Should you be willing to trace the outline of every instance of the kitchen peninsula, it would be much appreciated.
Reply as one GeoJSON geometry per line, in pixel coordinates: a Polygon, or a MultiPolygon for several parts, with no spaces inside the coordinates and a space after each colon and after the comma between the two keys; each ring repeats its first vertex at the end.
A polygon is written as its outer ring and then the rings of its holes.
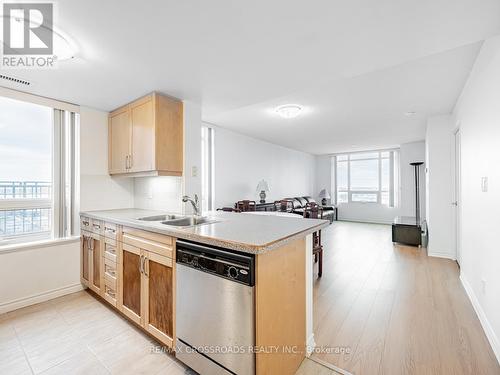
{"type": "Polygon", "coordinates": [[[176,352],[176,356],[198,372],[203,369],[215,374],[294,374],[306,354],[306,347],[312,334],[312,267],[311,234],[327,226],[329,222],[322,220],[254,215],[239,213],[216,212],[202,219],[190,216],[172,215],[157,211],[133,209],[81,212],[81,281],[94,293],[109,303],[129,319],[158,340],[176,352]],[[200,346],[223,346],[238,344],[254,348],[238,354],[208,354],[198,350],[200,346]],[[196,309],[196,317],[190,315],[190,309],[196,309]]]}

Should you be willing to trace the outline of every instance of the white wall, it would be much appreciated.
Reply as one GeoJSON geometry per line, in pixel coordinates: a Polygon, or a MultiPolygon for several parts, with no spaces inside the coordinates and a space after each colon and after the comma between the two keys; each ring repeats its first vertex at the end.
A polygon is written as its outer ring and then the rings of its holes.
{"type": "Polygon", "coordinates": [[[236,201],[243,199],[260,200],[256,188],[259,181],[263,179],[268,182],[270,190],[265,201],[270,202],[287,197],[314,195],[315,177],[315,159],[313,155],[297,151],[239,134],[216,126],[215,135],[215,207],[233,206],[236,201]]]}
{"type": "Polygon", "coordinates": [[[195,193],[199,196],[201,205],[201,109],[200,105],[186,101],[184,103],[184,116],[183,120],[184,132],[184,173],[183,177],[141,177],[132,179],[134,186],[134,201],[131,206],[138,208],[160,210],[175,213],[192,213],[192,205],[182,203],[181,199],[184,194],[193,197],[195,193]]]}
{"type": "MultiPolygon", "coordinates": [[[[5,282],[0,283],[0,313],[8,311],[76,291],[81,289],[80,278],[80,264],[79,239],[69,241],[64,241],[42,246],[31,246],[21,245],[11,248],[6,252],[0,252],[0,274],[5,282]]],[[[107,113],[83,107],[80,110],[80,210],[86,210],[133,207],[133,181],[129,179],[111,179],[107,172],[107,113]]]]}
{"type": "MultiPolygon", "coordinates": [[[[183,188],[183,194],[192,197],[197,194],[200,200],[200,208],[201,206],[201,128],[202,124],[201,117],[201,105],[187,101],[184,101],[184,165],[183,188]]],[[[191,204],[183,204],[182,207],[185,213],[192,213],[193,211],[191,204]]]]}
{"type": "Polygon", "coordinates": [[[122,177],[110,177],[108,173],[108,113],[84,107],[80,109],[80,211],[107,209],[124,208],[133,207],[134,203],[134,199],[133,192],[134,188],[133,179],[122,177]]]}
{"type": "Polygon", "coordinates": [[[453,207],[451,204],[454,196],[453,186],[454,172],[454,139],[453,141],[454,128],[452,119],[450,115],[429,118],[427,122],[426,137],[426,165],[427,173],[426,177],[427,215],[428,233],[429,231],[427,251],[429,255],[455,259],[453,207]]]}
{"type": "MultiPolygon", "coordinates": [[[[418,142],[414,142],[401,144],[400,149],[400,207],[398,215],[415,217],[415,182],[414,167],[409,164],[412,162],[425,162],[425,143],[423,140],[418,142]]],[[[420,192],[420,202],[421,218],[426,218],[426,196],[425,192],[426,180],[425,172],[426,164],[420,166],[420,184],[419,188],[420,192]]]]}
{"type": "Polygon", "coordinates": [[[183,193],[183,177],[144,177],[142,178],[135,178],[134,187],[134,207],[139,208],[155,210],[162,210],[173,213],[181,213],[183,209],[183,204],[181,200],[181,197],[183,193]]]}
{"type": "Polygon", "coordinates": [[[456,106],[454,113],[461,132],[461,185],[462,189],[461,200],[461,227],[460,250],[461,278],[474,306],[497,357],[500,362],[500,346],[499,342],[500,332],[500,254],[498,240],[498,229],[500,206],[500,55],[500,36],[485,41],[463,92],[456,106]],[[488,191],[483,193],[481,186],[481,177],[488,177],[488,191]]]}
{"type": "MultiPolygon", "coordinates": [[[[319,202],[320,200],[318,196],[320,191],[323,189],[327,190],[331,197],[333,197],[332,186],[332,178],[336,177],[332,175],[332,170],[331,155],[322,155],[316,156],[315,163],[316,163],[315,170],[316,173],[315,180],[314,190],[312,196],[319,202]]],[[[332,199],[326,201],[331,204],[332,199]]]]}
{"type": "MultiPolygon", "coordinates": [[[[393,219],[398,215],[409,216],[415,216],[415,195],[414,168],[408,164],[411,162],[425,160],[425,141],[400,144],[400,203],[399,207],[390,207],[381,204],[367,203],[350,203],[340,204],[338,208],[339,220],[381,223],[392,223],[393,219]]],[[[319,156],[316,160],[316,180],[317,190],[329,185],[330,178],[334,178],[331,174],[330,156],[319,156]]],[[[425,209],[425,165],[420,168],[420,181],[421,217],[425,218],[426,214],[425,209]]]]}

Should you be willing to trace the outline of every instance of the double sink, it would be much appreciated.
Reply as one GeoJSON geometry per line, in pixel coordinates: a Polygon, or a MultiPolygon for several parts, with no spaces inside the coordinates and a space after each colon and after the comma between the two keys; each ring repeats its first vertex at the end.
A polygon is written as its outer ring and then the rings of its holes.
{"type": "Polygon", "coordinates": [[[163,215],[160,215],[141,217],[136,220],[159,223],[164,225],[180,227],[189,227],[198,225],[205,224],[215,223],[216,221],[211,218],[207,217],[199,216],[190,216],[176,215],[167,214],[163,215]]]}

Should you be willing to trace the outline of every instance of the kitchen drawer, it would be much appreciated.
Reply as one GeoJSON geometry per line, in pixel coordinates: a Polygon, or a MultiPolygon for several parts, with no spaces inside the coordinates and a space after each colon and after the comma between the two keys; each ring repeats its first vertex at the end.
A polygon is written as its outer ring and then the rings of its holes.
{"type": "Polygon", "coordinates": [[[116,241],[108,238],[105,238],[104,243],[104,259],[108,259],[116,264],[117,260],[117,246],[116,241]]]}
{"type": "Polygon", "coordinates": [[[117,225],[113,223],[104,222],[106,223],[104,223],[104,229],[103,227],[105,237],[108,238],[116,240],[117,236],[117,225]]]}
{"type": "Polygon", "coordinates": [[[101,220],[93,219],[91,221],[91,228],[92,232],[96,234],[101,235],[104,233],[104,224],[101,220]]]}
{"type": "Polygon", "coordinates": [[[169,236],[165,235],[133,228],[125,227],[123,229],[123,233],[131,236],[138,237],[149,240],[150,241],[172,246],[174,242],[173,238],[169,236]]]}
{"type": "Polygon", "coordinates": [[[160,235],[153,233],[137,230],[129,228],[124,228],[122,238],[122,242],[138,248],[150,251],[159,255],[165,256],[172,259],[174,258],[174,254],[173,241],[172,237],[160,235]]]}
{"type": "Polygon", "coordinates": [[[104,284],[113,290],[116,291],[117,287],[116,288],[117,281],[116,283],[116,278],[110,276],[106,274],[104,276],[104,284]]]}
{"type": "Polygon", "coordinates": [[[90,218],[84,217],[80,217],[80,226],[81,230],[91,231],[91,227],[92,223],[90,218]]]}
{"type": "Polygon", "coordinates": [[[117,294],[116,290],[105,284],[104,289],[104,294],[103,296],[106,301],[111,304],[111,305],[116,307],[117,302],[116,297],[117,299],[117,294]]]}
{"type": "Polygon", "coordinates": [[[104,258],[104,268],[105,276],[108,275],[116,280],[117,271],[117,267],[116,262],[113,261],[108,258],[104,258]]]}

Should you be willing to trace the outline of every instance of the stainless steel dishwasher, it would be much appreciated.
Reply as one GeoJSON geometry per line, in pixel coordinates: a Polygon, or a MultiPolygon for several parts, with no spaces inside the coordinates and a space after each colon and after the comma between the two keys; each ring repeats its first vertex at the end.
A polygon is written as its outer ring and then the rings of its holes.
{"type": "Polygon", "coordinates": [[[245,375],[255,374],[255,355],[253,350],[255,343],[255,319],[254,296],[255,274],[254,269],[255,257],[250,254],[242,254],[191,242],[178,240],[176,254],[176,314],[177,358],[202,375],[226,375],[230,374],[245,375]]]}

